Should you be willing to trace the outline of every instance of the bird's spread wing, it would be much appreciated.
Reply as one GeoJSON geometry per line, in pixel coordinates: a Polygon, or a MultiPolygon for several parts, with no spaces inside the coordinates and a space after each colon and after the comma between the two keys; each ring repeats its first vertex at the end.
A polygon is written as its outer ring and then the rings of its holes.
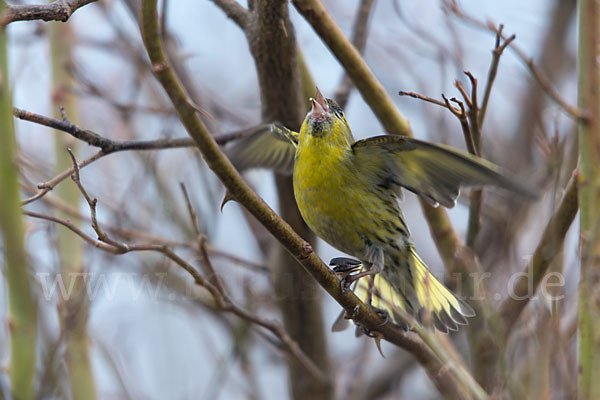
{"type": "Polygon", "coordinates": [[[441,204],[450,208],[454,206],[461,187],[479,187],[485,185],[495,185],[529,197],[536,197],[533,192],[499,173],[499,168],[493,164],[471,154],[454,149],[448,146],[430,143],[403,136],[384,135],[357,141],[352,147],[354,152],[357,167],[369,174],[372,179],[380,180],[383,185],[399,185],[421,196],[434,206],[441,204]]]}
{"type": "Polygon", "coordinates": [[[237,169],[241,171],[252,168],[268,168],[284,174],[291,174],[293,170],[294,160],[298,139],[298,133],[290,130],[279,124],[269,124],[259,129],[247,136],[238,140],[231,146],[226,149],[226,153],[237,169]]]}

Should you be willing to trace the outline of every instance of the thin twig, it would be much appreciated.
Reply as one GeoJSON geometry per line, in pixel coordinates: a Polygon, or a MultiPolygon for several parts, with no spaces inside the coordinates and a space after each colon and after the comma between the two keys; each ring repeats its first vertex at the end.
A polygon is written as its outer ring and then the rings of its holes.
{"type": "MultiPolygon", "coordinates": [[[[28,204],[42,197],[52,190],[59,183],[73,174],[74,170],[74,167],[71,167],[53,178],[45,182],[38,184],[37,187],[39,190],[36,194],[22,201],[21,204],[23,206],[28,204]]],[[[106,155],[101,149],[95,154],[89,157],[78,164],[78,168],[82,168],[101,158],[106,155]]]]}
{"type": "MultiPolygon", "coordinates": [[[[478,80],[468,71],[464,71],[471,83],[471,95],[469,96],[461,83],[457,80],[456,85],[465,100],[469,106],[467,114],[470,126],[470,138],[466,138],[468,148],[471,153],[477,156],[481,156],[481,125],[479,121],[479,114],[480,110],[478,104],[477,98],[478,80]]],[[[470,192],[470,199],[468,225],[466,240],[466,245],[473,250],[480,230],[480,216],[482,207],[483,193],[483,189],[478,189],[470,192]]]]}
{"type": "MultiPolygon", "coordinates": [[[[571,105],[560,96],[559,92],[555,89],[550,80],[535,64],[532,58],[526,55],[526,53],[511,40],[508,45],[518,57],[528,68],[533,77],[548,95],[569,115],[576,119],[587,119],[586,111],[571,105]]],[[[456,1],[452,0],[445,0],[446,9],[462,20],[484,30],[492,32],[502,38],[506,42],[511,38],[504,36],[498,26],[494,23],[490,21],[486,23],[475,18],[467,14],[460,9],[456,1]]]]}
{"type": "Polygon", "coordinates": [[[558,253],[568,230],[572,223],[579,208],[578,201],[578,177],[575,172],[568,185],[560,205],[548,223],[538,244],[530,262],[525,268],[518,281],[509,289],[510,297],[503,302],[499,312],[506,328],[506,333],[510,334],[510,329],[515,323],[522,311],[529,302],[546,273],[549,266],[558,253]]]}
{"type": "Polygon", "coordinates": [[[515,39],[516,35],[512,35],[506,39],[503,39],[502,34],[503,27],[502,23],[497,29],[495,46],[492,52],[492,61],[489,68],[487,80],[478,121],[480,127],[482,126],[487,110],[489,101],[491,94],[491,90],[496,77],[500,59],[503,52],[515,39]]]}
{"type": "MultiPolygon", "coordinates": [[[[65,114],[62,121],[17,108],[13,108],[13,115],[18,118],[62,131],[90,145],[102,149],[95,154],[79,163],[78,168],[82,168],[109,154],[124,151],[141,151],[196,147],[196,143],[189,137],[182,138],[130,141],[116,141],[102,136],[90,130],[85,130],[70,122],[65,114]]],[[[39,191],[34,195],[22,201],[22,205],[28,204],[44,196],[58,184],[75,172],[72,166],[48,181],[38,184],[39,191]]],[[[218,136],[214,139],[218,144],[223,145],[247,135],[263,129],[267,126],[263,124],[257,127],[235,131],[218,136]]]]}
{"type": "Polygon", "coordinates": [[[454,115],[456,116],[460,123],[464,138],[468,148],[469,152],[475,154],[475,147],[470,127],[469,125],[467,113],[465,108],[463,102],[455,98],[448,100],[446,96],[442,93],[442,97],[445,103],[445,107],[454,115]],[[458,109],[450,104],[450,100],[455,103],[460,107],[458,109]]]}
{"type": "MultiPolygon", "coordinates": [[[[422,100],[448,109],[449,104],[444,101],[440,101],[440,100],[423,95],[415,92],[405,91],[400,91],[399,94],[401,96],[406,96],[422,100]]],[[[460,113],[460,109],[450,105],[449,110],[454,113],[460,113]]]]}
{"type": "Polygon", "coordinates": [[[192,204],[186,187],[184,183],[180,181],[180,187],[184,196],[189,214],[192,227],[197,237],[201,237],[201,233],[198,224],[198,219],[197,214],[192,204]]]}
{"type": "Polygon", "coordinates": [[[467,115],[469,119],[471,130],[474,150],[472,153],[477,156],[481,156],[481,130],[478,116],[480,109],[479,109],[477,93],[478,85],[478,81],[469,71],[465,71],[465,74],[469,79],[471,83],[471,93],[470,98],[466,93],[466,92],[458,80],[456,86],[462,88],[461,93],[468,105],[468,110],[467,115]]]}
{"type": "MultiPolygon", "coordinates": [[[[181,267],[193,277],[195,283],[207,289],[214,299],[217,306],[221,311],[228,312],[262,327],[273,333],[281,342],[283,346],[314,378],[319,380],[328,379],[320,370],[302,351],[297,344],[277,322],[271,321],[253,314],[236,305],[226,292],[222,282],[214,273],[215,285],[205,278],[190,264],[165,245],[155,244],[129,244],[112,239],[102,230],[97,221],[96,210],[97,201],[89,195],[81,183],[78,168],[76,168],[72,178],[89,205],[93,228],[99,239],[95,239],[83,231],[70,221],[61,219],[56,217],[35,212],[23,211],[25,215],[54,222],[64,226],[74,232],[85,241],[100,249],[117,255],[138,251],[151,251],[161,253],[181,267]]],[[[205,263],[208,259],[205,247],[201,246],[204,251],[205,263]]],[[[75,166],[77,164],[75,158],[69,150],[75,166]]]]}
{"type": "MultiPolygon", "coordinates": [[[[155,150],[175,148],[179,148],[196,147],[195,142],[189,137],[169,139],[165,139],[130,141],[116,141],[100,135],[90,130],[83,129],[72,123],[65,116],[63,120],[59,120],[17,108],[13,108],[13,112],[14,116],[20,119],[35,123],[62,131],[92,146],[101,148],[105,155],[114,152],[136,150],[155,150]]],[[[265,125],[235,131],[219,135],[215,139],[219,145],[224,145],[231,141],[253,133],[260,129],[264,129],[265,125]]],[[[197,111],[196,106],[190,104],[190,107],[197,111]]]]}
{"type": "MultiPolygon", "coordinates": [[[[197,243],[189,243],[159,236],[140,230],[121,228],[105,224],[104,229],[112,234],[129,239],[136,239],[171,247],[183,248],[193,250],[197,250],[197,243]]],[[[250,261],[220,249],[216,248],[208,243],[205,243],[205,247],[209,255],[225,259],[245,268],[262,273],[268,273],[269,271],[265,265],[250,261]]],[[[92,222],[88,215],[85,215],[78,209],[66,203],[59,198],[50,194],[46,194],[42,199],[46,204],[57,209],[75,219],[92,222]]],[[[34,188],[24,185],[26,191],[33,192],[34,188]]]]}
{"type": "Polygon", "coordinates": [[[96,210],[97,200],[96,198],[92,198],[87,192],[81,183],[80,178],[80,170],[76,159],[70,148],[66,148],[72,160],[74,173],[71,176],[72,181],[74,182],[84,197],[89,206],[91,214],[92,226],[100,241],[110,244],[123,253],[129,252],[127,245],[113,240],[102,230],[98,223],[96,210]]]}
{"type": "Polygon", "coordinates": [[[219,275],[216,272],[208,255],[206,245],[206,236],[200,236],[198,245],[201,258],[201,262],[205,268],[208,277],[221,293],[227,301],[232,302],[228,295],[223,281],[219,275]]]}

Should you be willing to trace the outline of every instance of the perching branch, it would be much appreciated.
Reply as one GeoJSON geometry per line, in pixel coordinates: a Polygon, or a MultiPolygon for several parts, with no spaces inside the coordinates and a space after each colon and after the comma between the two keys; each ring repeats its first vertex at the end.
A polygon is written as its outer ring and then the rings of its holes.
{"type": "Polygon", "coordinates": [[[351,292],[342,293],[339,281],[335,275],[318,257],[312,250],[311,246],[301,238],[259,197],[251,189],[241,177],[221,151],[216,143],[187,101],[184,91],[164,55],[160,41],[155,0],[145,0],[143,4],[142,29],[144,40],[152,65],[152,69],[173,103],[184,126],[197,143],[207,163],[227,188],[232,196],[262,223],[265,227],[298,261],[343,308],[356,315],[355,321],[371,330],[380,332],[385,339],[411,352],[422,364],[442,394],[454,398],[461,398],[461,391],[454,380],[445,370],[443,366],[423,342],[412,334],[404,334],[390,324],[381,325],[383,321],[377,314],[363,303],[351,292]]]}

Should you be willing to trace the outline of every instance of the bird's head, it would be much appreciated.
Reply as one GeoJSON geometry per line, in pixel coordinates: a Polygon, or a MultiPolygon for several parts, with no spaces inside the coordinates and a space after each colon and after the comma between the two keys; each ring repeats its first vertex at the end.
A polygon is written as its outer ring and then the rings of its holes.
{"type": "Polygon", "coordinates": [[[334,100],[325,98],[317,87],[317,92],[315,98],[311,98],[312,106],[303,123],[301,129],[301,136],[305,137],[310,136],[314,138],[324,138],[334,140],[339,138],[347,141],[352,138],[350,129],[344,113],[340,107],[334,100]]]}

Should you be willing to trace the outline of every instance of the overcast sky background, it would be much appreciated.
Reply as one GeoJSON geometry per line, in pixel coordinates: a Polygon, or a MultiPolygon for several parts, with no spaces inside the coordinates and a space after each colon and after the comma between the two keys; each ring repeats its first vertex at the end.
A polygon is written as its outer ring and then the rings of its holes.
{"type": "MultiPolygon", "coordinates": [[[[102,398],[111,398],[121,387],[109,358],[119,365],[124,380],[132,382],[131,397],[142,399],[170,399],[214,398],[214,382],[219,382],[221,373],[230,374],[221,388],[220,399],[245,397],[241,373],[229,359],[231,351],[222,326],[213,317],[189,303],[155,287],[157,282],[139,282],[146,256],[137,254],[110,257],[86,246],[91,271],[106,285],[95,294],[90,319],[94,371],[102,398]],[[224,363],[224,371],[217,368],[218,363],[224,363]]],[[[415,91],[439,98],[441,93],[458,96],[452,82],[468,69],[483,83],[490,63],[494,36],[451,18],[457,38],[449,36],[446,19],[437,0],[398,1],[403,15],[401,19],[391,1],[378,0],[371,18],[365,58],[405,117],[409,119],[417,137],[462,146],[461,126],[444,110],[435,111],[448,131],[432,132],[433,123],[423,109],[436,106],[396,95],[399,90],[415,91]],[[463,65],[455,66],[450,58],[440,68],[440,52],[408,27],[406,22],[431,34],[452,53],[455,39],[461,45],[463,65]]],[[[210,1],[170,0],[167,25],[180,44],[181,54],[199,89],[242,117],[251,125],[260,122],[260,105],[254,65],[243,33],[210,1]]],[[[155,213],[167,214],[154,208],[162,195],[160,189],[144,185],[145,164],[131,154],[113,154],[82,171],[83,184],[99,201],[100,221],[117,221],[111,209],[122,207],[132,190],[145,194],[146,203],[135,205],[139,226],[166,237],[179,234],[151,221],[155,213]]],[[[203,215],[211,215],[210,238],[212,245],[261,264],[265,262],[243,219],[239,206],[230,201],[221,214],[216,214],[218,204],[203,190],[196,162],[190,161],[189,150],[169,150],[155,156],[160,175],[172,178],[174,190],[180,181],[186,182],[203,215]]],[[[112,43],[116,34],[97,5],[92,4],[76,12],[69,21],[79,42],[75,48],[75,62],[86,75],[122,102],[131,102],[131,78],[136,72],[119,55],[93,43],[112,43]]],[[[51,116],[51,79],[48,44],[45,35],[34,35],[36,23],[14,23],[9,26],[11,73],[15,106],[51,116]]],[[[535,60],[555,2],[547,0],[464,1],[460,1],[461,7],[476,18],[505,24],[505,33],[516,33],[518,45],[535,60]]],[[[486,124],[494,130],[483,135],[511,135],[519,115],[520,96],[531,78],[527,70],[510,50],[502,58],[486,124]]],[[[290,7],[298,43],[316,82],[325,96],[332,95],[343,74],[339,64],[300,15],[290,7]]],[[[253,362],[262,369],[259,375],[261,392],[265,399],[286,398],[286,372],[277,351],[265,345],[252,353],[253,362]]],[[[55,161],[53,132],[27,122],[16,121],[17,134],[23,153],[41,162],[44,170],[51,171],[55,161]]],[[[110,117],[110,110],[100,99],[81,96],[79,125],[112,138],[125,138],[120,120],[110,117]]],[[[420,254],[438,275],[444,270],[415,197],[407,195],[403,208],[420,254]]],[[[41,287],[51,280],[56,258],[39,221],[29,221],[28,247],[36,249],[33,262],[41,287]]],[[[381,126],[355,90],[345,111],[356,139],[383,133],[381,126]]],[[[154,138],[167,134],[177,137],[185,136],[185,130],[172,118],[139,114],[132,119],[136,138],[154,138]]],[[[352,329],[342,333],[326,333],[338,369],[344,369],[365,340],[355,339],[352,329]]],[[[141,38],[134,20],[120,1],[108,1],[108,14],[132,39],[131,45],[141,49],[141,38]]],[[[266,278],[220,261],[214,261],[232,288],[248,279],[258,288],[269,288],[266,278]]],[[[329,0],[324,2],[343,30],[349,34],[358,0],[329,0]]],[[[409,398],[436,398],[436,392],[422,372],[416,370],[401,391],[409,398]]],[[[277,208],[276,194],[270,171],[251,171],[246,176],[270,205],[277,208]]],[[[458,232],[464,237],[469,209],[461,203],[449,213],[458,232]]],[[[567,133],[570,120],[550,101],[547,112],[562,135],[567,133]]],[[[560,85],[561,93],[572,105],[576,103],[575,73],[560,85]]],[[[330,326],[341,308],[324,294],[326,326],[330,326]]],[[[372,345],[365,367],[374,371],[386,365],[372,345]]],[[[318,251],[323,261],[341,255],[338,251],[320,241],[318,251]]],[[[565,251],[570,262],[575,263],[576,236],[571,234],[565,251]]],[[[217,134],[239,128],[235,122],[216,120],[217,134]]],[[[532,224],[525,250],[533,244],[544,224],[532,224]]],[[[577,47],[574,23],[568,33],[573,53],[577,47]]],[[[0,341],[2,360],[7,363],[8,349],[5,339],[0,341]]],[[[79,150],[80,159],[95,152],[84,145],[79,150]]],[[[135,102],[149,103],[144,89],[135,102]]],[[[47,317],[49,326],[56,326],[57,318],[47,317]]],[[[394,352],[391,346],[383,345],[386,355],[394,352]]],[[[261,313],[280,319],[273,310],[261,313]]],[[[576,276],[570,275],[568,285],[574,285],[576,276]]],[[[208,182],[216,182],[209,172],[208,182]]]]}

